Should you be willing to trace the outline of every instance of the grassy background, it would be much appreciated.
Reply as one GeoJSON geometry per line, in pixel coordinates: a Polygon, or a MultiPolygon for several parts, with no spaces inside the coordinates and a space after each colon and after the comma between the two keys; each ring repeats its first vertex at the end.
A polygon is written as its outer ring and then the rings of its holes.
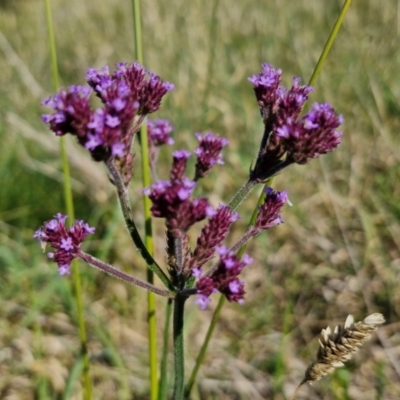
{"type": "MultiPolygon", "coordinates": [[[[347,366],[300,392],[298,399],[400,399],[400,293],[398,289],[400,275],[399,130],[400,90],[399,67],[400,6],[397,0],[354,0],[311,99],[331,102],[345,117],[343,144],[332,154],[305,166],[292,166],[275,180],[275,189],[288,190],[293,206],[282,212],[286,223],[259,237],[247,249],[256,262],[244,274],[248,292],[245,305],[228,304],[223,311],[194,394],[194,399],[284,399],[291,395],[318,348],[317,336],[322,328],[342,324],[350,312],[359,320],[373,312],[381,312],[388,322],[347,366]]],[[[0,183],[0,399],[80,399],[78,339],[70,280],[60,278],[32,239],[33,231],[63,207],[58,142],[40,120],[42,98],[52,92],[44,2],[37,0],[1,0],[0,5],[0,183]]],[[[217,168],[200,188],[214,203],[227,202],[244,181],[262,133],[262,121],[247,77],[260,70],[260,62],[268,62],[283,69],[284,82],[289,85],[293,74],[308,81],[342,4],[338,1],[178,0],[171,2],[152,0],[142,2],[145,66],[176,85],[157,116],[170,118],[174,125],[177,147],[195,148],[194,132],[211,130],[227,137],[231,143],[225,154],[226,166],[217,168]]],[[[82,265],[85,307],[96,399],[148,399],[145,292],[114,281],[82,265]]],[[[121,60],[131,61],[134,55],[131,1],[52,0],[62,85],[83,83],[86,67],[109,65],[121,60]]],[[[77,216],[97,227],[97,233],[84,249],[144,278],[146,270],[129,242],[103,168],[97,164],[68,138],[77,216]]],[[[202,313],[189,300],[186,327],[187,365],[190,372],[218,298],[214,299],[210,309],[202,313]]],[[[132,198],[139,226],[142,222],[139,169],[132,187],[132,198]]],[[[240,209],[244,221],[232,234],[231,242],[239,235],[255,204],[257,193],[253,194],[240,209]]],[[[163,226],[156,222],[157,259],[163,260],[163,226]]],[[[168,168],[171,149],[164,151],[160,172],[168,168]]],[[[160,337],[165,303],[159,299],[160,337]]]]}

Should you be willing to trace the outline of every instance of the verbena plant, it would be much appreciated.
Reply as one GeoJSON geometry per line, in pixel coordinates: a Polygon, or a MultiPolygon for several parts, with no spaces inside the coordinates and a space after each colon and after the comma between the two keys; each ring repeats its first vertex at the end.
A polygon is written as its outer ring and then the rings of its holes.
{"type": "MultiPolygon", "coordinates": [[[[313,104],[307,113],[302,112],[312,88],[294,76],[291,88],[281,86],[281,70],[263,63],[261,72],[249,77],[260,112],[264,128],[255,160],[249,171],[248,179],[228,203],[215,205],[206,197],[195,197],[196,184],[206,177],[215,165],[223,165],[222,149],[228,145],[227,140],[211,132],[195,133],[200,145],[192,153],[185,149],[175,150],[167,180],[158,180],[157,160],[160,147],[173,144],[171,123],[167,120],[147,120],[148,116],[159,109],[163,98],[174,86],[146,69],[138,62],[131,64],[120,62],[112,73],[107,66],[99,70],[89,69],[86,76],[88,86],[71,86],[63,89],[43,102],[54,111],[43,116],[43,120],[57,136],[73,134],[84,148],[88,150],[94,162],[104,163],[108,170],[110,182],[114,185],[124,220],[134,244],[151,271],[157,275],[165,287],[160,287],[124,272],[82,250],[82,242],[96,230],[82,220],[76,220],[68,227],[67,216],[59,213],[37,230],[34,236],[44,247],[48,244],[55,249],[47,255],[57,264],[60,275],[69,275],[72,261],[77,258],[112,276],[166,298],[174,303],[173,330],[175,369],[174,400],[190,395],[193,378],[184,391],[185,373],[183,335],[185,301],[191,296],[196,296],[195,302],[203,311],[210,302],[212,294],[219,292],[230,302],[244,303],[245,283],[240,277],[242,270],[251,266],[252,258],[243,252],[246,243],[264,231],[282,223],[281,211],[284,205],[289,203],[287,192],[278,192],[266,186],[253,220],[239,240],[229,247],[224,244],[232,226],[240,217],[236,209],[256,185],[264,184],[277,174],[293,164],[306,164],[311,160],[333,151],[340,143],[342,132],[338,129],[344,120],[329,103],[313,104]],[[165,244],[166,249],[165,266],[156,261],[142,239],[133,216],[128,191],[129,185],[134,176],[134,145],[142,124],[146,124],[149,144],[148,161],[155,183],[143,188],[143,193],[151,200],[151,217],[164,219],[166,231],[165,244]],[[190,237],[190,229],[197,223],[205,220],[205,224],[197,238],[190,237]],[[192,156],[196,157],[194,176],[187,176],[187,160],[192,156]],[[93,94],[103,103],[99,108],[93,110],[90,99],[93,94]]],[[[337,327],[333,333],[328,329],[323,331],[320,351],[315,362],[310,365],[301,384],[316,380],[340,365],[355,351],[384,320],[380,314],[374,314],[356,325],[350,316],[343,329],[337,327]]],[[[162,375],[160,387],[165,386],[166,376],[162,375]]],[[[160,391],[160,399],[167,394],[160,391]]]]}

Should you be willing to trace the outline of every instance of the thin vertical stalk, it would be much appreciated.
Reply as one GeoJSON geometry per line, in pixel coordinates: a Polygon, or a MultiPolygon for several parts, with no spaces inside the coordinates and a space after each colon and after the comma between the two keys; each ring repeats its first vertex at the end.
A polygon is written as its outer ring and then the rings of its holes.
{"type": "Polygon", "coordinates": [[[213,315],[203,343],[190,376],[184,392],[185,399],[189,398],[192,389],[197,377],[200,367],[203,363],[210,340],[215,328],[221,312],[222,308],[225,303],[225,298],[222,294],[219,298],[218,303],[213,315]]]}
{"type": "Polygon", "coordinates": [[[344,19],[352,0],[346,0],[341,10],[327,41],[317,63],[311,77],[309,81],[309,85],[314,85],[321,71],[325,61],[329,53],[344,19]]]}
{"type": "MultiPolygon", "coordinates": [[[[214,313],[204,340],[188,383],[185,389],[185,398],[189,397],[192,388],[195,381],[200,367],[204,359],[207,348],[212,334],[214,330],[223,305],[225,301],[223,296],[221,295],[216,309],[214,313]]],[[[319,74],[335,40],[340,27],[343,21],[345,15],[351,3],[351,0],[346,0],[337,19],[314,70],[309,82],[310,86],[314,84],[319,74]]],[[[262,202],[266,192],[263,190],[260,196],[251,218],[249,225],[253,225],[257,215],[259,206],[262,202]]],[[[241,196],[235,196],[235,198],[231,201],[230,206],[236,207],[241,202],[236,200],[236,198],[241,199],[241,196]]],[[[247,187],[248,183],[242,187],[241,192],[248,194],[252,188],[247,187]]],[[[245,249],[246,245],[243,245],[238,252],[239,257],[242,255],[245,249]]],[[[242,197],[245,198],[246,194],[242,197]]]]}
{"type": "Polygon", "coordinates": [[[161,365],[159,387],[158,400],[167,400],[167,394],[168,386],[167,388],[168,378],[168,351],[169,335],[169,331],[173,302],[170,298],[167,303],[165,315],[165,322],[163,340],[162,356],[161,365]]]}
{"type": "Polygon", "coordinates": [[[173,327],[174,354],[175,368],[175,378],[174,391],[173,400],[182,400],[184,393],[184,380],[185,376],[184,355],[184,306],[187,296],[178,294],[175,300],[174,304],[173,327]]]}
{"type": "MultiPolygon", "coordinates": [[[[150,378],[151,400],[156,400],[158,396],[158,382],[157,359],[157,345],[155,305],[155,297],[154,293],[148,292],[147,296],[148,306],[148,327],[149,349],[150,378]]],[[[149,160],[149,153],[146,121],[141,125],[140,134],[142,169],[142,177],[143,187],[148,187],[151,182],[151,174],[149,160]]],[[[137,60],[143,65],[142,36],[141,23],[140,0],[132,0],[134,25],[135,47],[135,55],[137,60]]],[[[145,244],[150,254],[154,255],[154,249],[152,235],[151,213],[150,210],[151,205],[150,200],[147,196],[143,195],[145,224],[145,244]]],[[[147,279],[149,283],[154,284],[154,274],[149,268],[147,271],[147,279]]]]}
{"type": "MultiPolygon", "coordinates": [[[[92,400],[93,391],[92,382],[90,376],[90,367],[87,344],[87,337],[86,330],[82,297],[82,288],[80,274],[76,260],[73,260],[72,266],[73,291],[76,303],[81,351],[83,363],[84,395],[84,400],[92,400]]],[[[60,149],[62,158],[64,198],[67,212],[69,216],[70,220],[74,220],[74,208],[71,184],[69,164],[65,144],[65,138],[61,136],[60,145],[60,149]]],[[[46,14],[49,38],[49,46],[51,62],[53,86],[55,92],[59,89],[59,77],[57,56],[50,0],[45,0],[46,14]]]]}

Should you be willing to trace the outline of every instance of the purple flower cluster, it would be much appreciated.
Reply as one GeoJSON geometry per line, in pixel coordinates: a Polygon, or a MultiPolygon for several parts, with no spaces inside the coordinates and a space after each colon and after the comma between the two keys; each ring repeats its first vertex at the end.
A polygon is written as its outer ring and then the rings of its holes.
{"type": "Polygon", "coordinates": [[[253,86],[257,101],[260,106],[265,126],[265,130],[258,158],[255,167],[251,172],[251,180],[263,180],[278,172],[282,156],[286,153],[286,165],[294,162],[300,164],[307,163],[311,159],[330,152],[339,145],[342,133],[336,130],[343,122],[343,117],[337,114],[329,104],[319,104],[315,103],[310,111],[301,118],[300,115],[303,107],[313,89],[307,85],[300,85],[300,78],[294,77],[292,86],[289,90],[281,86],[281,71],[268,64],[262,64],[262,72],[249,78],[253,86]]]}
{"type": "Polygon", "coordinates": [[[52,219],[44,223],[44,225],[35,232],[34,237],[40,241],[43,247],[48,243],[55,249],[55,252],[48,253],[48,257],[52,259],[58,264],[58,268],[60,275],[69,274],[70,272],[69,267],[73,259],[77,257],[80,251],[80,247],[83,241],[89,234],[93,234],[95,230],[82,220],[78,220],[68,228],[65,225],[65,223],[67,216],[59,213],[52,219]]]}
{"type": "Polygon", "coordinates": [[[207,224],[203,228],[200,235],[197,240],[197,244],[187,261],[189,271],[195,267],[199,268],[205,264],[208,261],[212,259],[217,248],[228,235],[231,225],[240,218],[238,212],[232,211],[230,207],[221,204],[217,210],[211,209],[208,214],[209,219],[207,224]]]}
{"type": "Polygon", "coordinates": [[[263,204],[260,206],[258,215],[255,223],[253,229],[258,231],[265,230],[269,229],[276,225],[283,223],[283,220],[280,214],[282,207],[289,202],[286,190],[282,192],[277,191],[275,192],[271,187],[266,187],[265,190],[266,196],[263,204]]]}
{"type": "Polygon", "coordinates": [[[314,103],[312,109],[304,116],[298,120],[287,118],[285,123],[276,129],[276,134],[281,140],[282,145],[286,150],[288,154],[288,158],[299,164],[305,164],[311,159],[330,152],[340,144],[341,140],[342,132],[336,130],[344,121],[341,115],[337,115],[331,105],[324,103],[322,104],[314,103]]]}
{"type": "Polygon", "coordinates": [[[169,181],[159,181],[143,191],[151,200],[153,204],[151,209],[153,217],[165,218],[167,229],[171,232],[173,237],[181,237],[193,224],[206,218],[208,212],[212,209],[209,205],[207,198],[201,198],[191,199],[192,193],[198,179],[204,176],[209,172],[213,165],[222,163],[221,149],[228,143],[227,140],[209,132],[204,135],[196,134],[200,142],[199,146],[195,151],[197,158],[195,180],[190,180],[185,174],[188,159],[192,153],[185,150],[178,150],[173,153],[173,164],[171,169],[169,181]]]}
{"type": "Polygon", "coordinates": [[[91,91],[88,87],[72,86],[66,89],[62,89],[55,95],[45,100],[43,104],[53,109],[55,113],[42,115],[43,121],[58,135],[64,135],[70,133],[78,138],[79,143],[89,150],[96,161],[104,161],[112,157],[124,158],[129,152],[133,136],[137,131],[145,116],[158,110],[163,96],[175,87],[168,82],[163,82],[160,77],[147,71],[138,62],[132,64],[118,63],[116,69],[111,75],[107,66],[99,70],[89,69],[87,73],[87,82],[104,105],[96,110],[92,110],[89,99],[91,91]]]}
{"type": "Polygon", "coordinates": [[[165,144],[172,145],[174,144],[174,139],[170,137],[171,132],[173,131],[173,127],[169,120],[163,119],[158,119],[154,120],[148,120],[147,123],[148,135],[149,139],[149,143],[155,146],[160,146],[165,144]]]}
{"type": "Polygon", "coordinates": [[[211,132],[204,133],[206,134],[196,133],[195,135],[199,141],[199,146],[194,152],[197,157],[195,180],[205,177],[214,165],[218,164],[222,165],[223,163],[221,150],[228,144],[228,140],[215,135],[211,132]]]}
{"type": "Polygon", "coordinates": [[[147,188],[143,191],[150,199],[152,202],[151,212],[154,217],[165,218],[165,222],[168,230],[174,237],[183,237],[189,228],[197,222],[202,220],[207,216],[207,212],[210,207],[207,198],[199,198],[191,199],[192,192],[196,184],[187,177],[182,179],[176,179],[169,181],[159,181],[153,185],[147,188]]]}
{"type": "Polygon", "coordinates": [[[216,252],[220,255],[220,260],[217,267],[211,276],[203,276],[200,268],[193,268],[193,276],[198,279],[196,283],[197,295],[196,303],[204,310],[210,301],[209,295],[218,291],[225,295],[228,300],[242,304],[244,303],[244,282],[239,280],[238,277],[244,267],[252,263],[253,261],[249,256],[244,255],[241,260],[232,252],[228,250],[225,246],[216,247],[216,252]]]}
{"type": "MultiPolygon", "coordinates": [[[[183,150],[174,151],[172,166],[168,180],[161,180],[143,190],[152,202],[151,212],[153,217],[164,218],[167,231],[167,261],[170,275],[169,280],[157,265],[160,277],[169,288],[184,296],[197,293],[196,304],[205,309],[212,293],[219,291],[231,302],[244,303],[244,282],[239,279],[240,272],[253,261],[249,256],[237,257],[235,251],[261,232],[283,222],[280,214],[283,206],[289,202],[286,192],[279,192],[267,187],[264,203],[260,207],[256,221],[230,249],[222,245],[228,234],[233,223],[239,219],[239,215],[233,210],[244,197],[245,190],[241,191],[231,202],[231,206],[221,205],[215,210],[205,197],[194,198],[193,193],[198,180],[205,177],[215,164],[222,164],[222,149],[228,144],[227,140],[210,132],[195,134],[200,143],[193,153],[197,157],[193,179],[188,178],[186,171],[190,152],[183,150]],[[194,249],[190,248],[189,229],[196,223],[208,218],[201,231],[194,249]],[[203,273],[203,268],[216,254],[220,257],[209,270],[203,273]]],[[[133,155],[131,151],[132,140],[147,115],[158,110],[163,96],[174,87],[138,64],[119,63],[111,74],[107,66],[99,70],[89,69],[86,76],[89,87],[69,86],[43,102],[55,111],[50,114],[43,115],[43,121],[59,136],[70,133],[76,136],[80,144],[90,151],[95,161],[105,161],[117,187],[122,205],[128,207],[125,196],[127,187],[133,173],[133,155]],[[93,91],[100,100],[103,106],[93,111],[90,104],[90,96],[93,91]]],[[[249,185],[243,185],[246,190],[256,183],[269,178],[292,163],[305,164],[311,159],[331,151],[339,145],[342,133],[336,130],[344,121],[329,104],[314,104],[308,113],[301,116],[304,105],[313,89],[307,85],[301,85],[299,78],[294,77],[291,88],[281,87],[281,71],[268,64],[262,64],[262,72],[249,78],[259,104],[265,128],[256,162],[250,173],[249,185]]],[[[121,273],[81,251],[82,241],[95,230],[83,221],[77,221],[67,229],[65,224],[67,216],[58,214],[35,232],[34,237],[40,241],[43,247],[48,243],[56,250],[47,256],[57,262],[60,275],[70,274],[69,266],[74,258],[79,257],[107,272],[114,271],[114,276],[121,277],[121,273]]],[[[147,121],[151,166],[154,170],[160,145],[175,143],[170,134],[174,128],[168,120],[147,121]]],[[[129,213],[126,217],[128,226],[133,223],[129,213]]],[[[141,243],[132,235],[135,243],[141,243]]]]}
{"type": "Polygon", "coordinates": [[[277,108],[277,103],[284,93],[285,90],[280,86],[282,70],[280,69],[275,69],[272,65],[264,63],[262,66],[262,70],[260,74],[252,76],[247,79],[253,84],[254,91],[259,105],[262,109],[267,109],[268,113],[272,113],[276,112],[277,108]]]}

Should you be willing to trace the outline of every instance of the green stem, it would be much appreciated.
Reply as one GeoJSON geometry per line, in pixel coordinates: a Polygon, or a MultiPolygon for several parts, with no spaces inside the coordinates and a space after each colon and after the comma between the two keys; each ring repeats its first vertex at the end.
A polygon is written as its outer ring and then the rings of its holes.
{"type": "Polygon", "coordinates": [[[173,303],[172,299],[168,299],[165,315],[166,316],[164,329],[163,342],[163,347],[161,364],[160,375],[159,389],[158,400],[167,400],[167,394],[168,386],[167,388],[168,378],[168,354],[169,330],[173,303]]]}
{"type": "Polygon", "coordinates": [[[183,330],[184,326],[184,306],[187,296],[179,294],[175,299],[173,321],[173,331],[174,351],[175,373],[175,379],[173,400],[182,400],[184,393],[184,377],[185,373],[184,358],[184,334],[183,330]]]}
{"type": "Polygon", "coordinates": [[[204,360],[212,334],[215,328],[220,315],[221,311],[226,299],[223,295],[221,295],[218,302],[217,306],[215,310],[203,343],[197,358],[193,369],[187,384],[184,391],[185,399],[189,398],[192,389],[197,377],[200,367],[204,360]]]}
{"type": "Polygon", "coordinates": [[[173,296],[171,293],[158,287],[153,285],[146,281],[144,281],[126,273],[94,257],[87,253],[81,251],[76,255],[90,265],[116,278],[124,281],[129,284],[138,286],[161,296],[166,297],[172,298],[173,296]]]}
{"type": "Polygon", "coordinates": [[[335,40],[344,18],[351,4],[351,0],[346,0],[341,10],[327,41],[321,54],[311,77],[309,81],[310,86],[314,85],[321,71],[325,61],[328,55],[335,40]]]}
{"type": "Polygon", "coordinates": [[[234,210],[244,201],[254,188],[257,184],[257,181],[252,180],[254,181],[249,181],[244,184],[229,202],[228,205],[232,210],[234,210]]]}
{"type": "Polygon", "coordinates": [[[126,225],[132,239],[138,251],[145,261],[149,269],[156,273],[156,274],[169,290],[173,291],[172,283],[164,272],[154,259],[143,242],[138,230],[134,221],[128,194],[128,190],[122,179],[121,175],[112,160],[110,159],[105,163],[113,180],[113,182],[117,190],[117,194],[119,202],[126,225]]]}
{"type": "MultiPolygon", "coordinates": [[[[80,339],[81,355],[83,360],[84,400],[92,400],[93,392],[92,382],[90,376],[90,367],[87,344],[87,337],[86,330],[82,297],[82,286],[77,262],[73,261],[71,266],[72,268],[73,290],[76,303],[76,308],[78,319],[79,335],[80,339]]],[[[49,46],[52,72],[53,88],[55,92],[59,89],[59,77],[57,56],[50,0],[45,0],[46,14],[49,38],[49,46]]],[[[60,144],[64,180],[63,184],[64,190],[64,199],[66,206],[67,213],[69,216],[70,220],[74,220],[74,206],[71,185],[70,172],[64,137],[61,137],[60,144]]]]}
{"type": "MultiPolygon", "coordinates": [[[[156,313],[155,294],[148,292],[147,300],[148,304],[148,327],[149,349],[150,378],[151,394],[151,400],[156,400],[158,396],[157,346],[156,325],[156,313]]],[[[142,166],[142,179],[143,187],[147,187],[150,185],[151,175],[149,164],[149,155],[147,131],[147,126],[144,122],[141,127],[140,134],[142,166]]],[[[134,25],[135,53],[136,59],[143,65],[142,36],[141,23],[140,0],[132,0],[134,25]]],[[[151,205],[150,200],[147,196],[143,195],[145,224],[145,245],[151,255],[154,253],[152,235],[151,214],[150,209],[151,205]]],[[[147,279],[149,283],[153,284],[154,280],[154,274],[152,270],[148,268],[147,273],[147,279]]]]}

